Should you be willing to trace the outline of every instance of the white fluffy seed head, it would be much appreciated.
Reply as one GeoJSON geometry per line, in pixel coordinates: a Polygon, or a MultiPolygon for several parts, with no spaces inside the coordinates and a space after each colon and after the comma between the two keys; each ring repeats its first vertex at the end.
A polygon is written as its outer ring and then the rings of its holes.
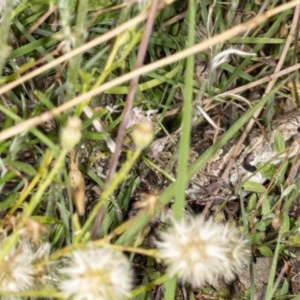
{"type": "MultiPolygon", "coordinates": [[[[0,263],[0,290],[4,291],[13,292],[18,292],[27,290],[32,288],[34,283],[34,269],[32,265],[32,261],[34,257],[34,253],[33,252],[27,243],[20,241],[17,245],[13,247],[4,257],[4,258],[0,263]]],[[[4,250],[9,239],[6,237],[2,237],[0,244],[0,252],[4,250]]],[[[14,296],[5,296],[0,299],[18,299],[14,296]]]]}
{"type": "Polygon", "coordinates": [[[128,261],[121,253],[112,250],[108,248],[90,248],[86,250],[76,250],[72,253],[69,265],[67,267],[63,268],[61,272],[66,278],[61,281],[60,288],[65,296],[74,300],[117,300],[124,299],[129,296],[132,283],[133,274],[128,261]]]}
{"type": "Polygon", "coordinates": [[[184,283],[188,282],[195,287],[199,287],[206,283],[213,283],[218,279],[222,277],[227,281],[233,280],[237,274],[241,271],[248,260],[248,252],[245,246],[246,240],[241,237],[235,228],[226,225],[214,223],[211,219],[206,222],[202,216],[193,217],[186,217],[180,222],[173,221],[173,225],[166,232],[161,235],[162,241],[158,243],[158,255],[168,267],[168,274],[171,276],[176,276],[184,283]]]}

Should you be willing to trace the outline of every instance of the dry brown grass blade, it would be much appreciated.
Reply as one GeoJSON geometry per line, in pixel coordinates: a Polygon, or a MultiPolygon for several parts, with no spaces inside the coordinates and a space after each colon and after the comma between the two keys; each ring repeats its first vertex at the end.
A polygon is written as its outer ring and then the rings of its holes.
{"type": "Polygon", "coordinates": [[[50,6],[49,10],[40,17],[36,23],[30,27],[29,32],[32,33],[42,24],[47,20],[47,18],[57,10],[57,7],[55,6],[50,6]]]}
{"type": "MultiPolygon", "coordinates": [[[[125,135],[126,135],[126,129],[129,122],[138,83],[139,79],[139,76],[135,76],[137,77],[132,78],[129,85],[129,90],[126,99],[124,109],[123,109],[121,122],[119,126],[116,142],[115,150],[112,155],[107,176],[106,183],[109,183],[112,179],[115,173],[118,163],[125,135]]],[[[135,64],[134,69],[140,68],[143,64],[147,50],[155,19],[158,4],[158,0],[153,0],[151,4],[145,28],[141,42],[139,47],[135,64]]],[[[103,213],[101,209],[96,218],[93,230],[93,237],[96,238],[98,231],[101,226],[102,221],[103,217],[103,213]]]]}
{"type": "MultiPolygon", "coordinates": [[[[278,72],[274,72],[274,73],[257,80],[253,82],[251,82],[245,85],[238,87],[217,95],[213,97],[221,97],[223,98],[229,95],[229,96],[235,94],[239,94],[246,91],[250,89],[271,81],[278,78],[295,72],[300,69],[300,63],[299,63],[284,69],[278,72]]],[[[213,98],[207,98],[203,100],[204,105],[209,105],[213,100],[213,98]]]]}
{"type": "MultiPolygon", "coordinates": [[[[136,88],[138,84],[139,76],[137,76],[132,78],[129,85],[129,89],[128,93],[126,97],[125,105],[122,114],[122,119],[120,124],[116,141],[116,147],[111,159],[111,160],[107,177],[107,182],[110,182],[116,170],[121,151],[122,146],[126,131],[127,126],[130,119],[130,116],[133,105],[134,97],[136,92],[136,88]]],[[[143,64],[144,60],[147,50],[154,22],[158,4],[158,0],[153,0],[149,11],[149,15],[146,24],[144,33],[139,47],[135,65],[134,69],[140,68],[143,64]]]]}

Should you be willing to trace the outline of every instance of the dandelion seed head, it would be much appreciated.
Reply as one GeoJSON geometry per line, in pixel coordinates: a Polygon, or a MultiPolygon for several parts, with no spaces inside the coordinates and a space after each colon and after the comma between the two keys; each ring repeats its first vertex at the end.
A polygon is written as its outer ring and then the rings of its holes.
{"type": "MultiPolygon", "coordinates": [[[[34,269],[32,265],[32,259],[34,255],[32,251],[27,243],[21,241],[17,245],[12,248],[0,263],[0,290],[5,291],[16,292],[23,291],[29,289],[33,286],[34,277],[34,269]]],[[[0,253],[2,249],[3,250],[8,238],[4,236],[0,243],[0,253]]],[[[17,299],[12,296],[7,296],[2,299],[17,299]]]]}
{"type": "Polygon", "coordinates": [[[200,286],[206,283],[214,283],[218,278],[223,277],[226,281],[230,281],[234,279],[236,274],[240,272],[246,263],[248,258],[248,252],[245,247],[246,241],[240,236],[235,228],[225,225],[215,223],[211,220],[205,221],[203,217],[198,216],[193,218],[187,217],[179,222],[174,221],[172,226],[165,232],[161,235],[162,241],[158,243],[158,255],[168,267],[168,274],[171,276],[177,276],[183,282],[187,282],[194,286],[200,286]]]}
{"type": "Polygon", "coordinates": [[[75,300],[108,300],[112,299],[117,300],[126,298],[129,294],[131,287],[132,279],[133,275],[128,260],[120,253],[111,250],[107,248],[91,248],[87,250],[77,250],[72,253],[70,262],[68,266],[62,269],[61,273],[67,277],[60,283],[60,289],[66,297],[70,297],[75,300]]]}
{"type": "MultiPolygon", "coordinates": [[[[38,286],[41,287],[41,283],[45,280],[46,275],[44,267],[37,268],[36,264],[38,264],[49,257],[51,244],[47,242],[42,242],[38,244],[34,243],[32,239],[26,239],[27,235],[22,231],[21,237],[10,249],[6,249],[12,242],[11,237],[7,235],[6,231],[0,229],[0,253],[4,256],[2,260],[0,260],[0,291],[4,292],[16,292],[16,293],[32,289],[38,286]]],[[[4,300],[12,300],[23,299],[17,295],[7,295],[0,298],[4,300]]],[[[53,279],[52,271],[51,278],[47,279],[47,288],[51,286],[53,279]]]]}

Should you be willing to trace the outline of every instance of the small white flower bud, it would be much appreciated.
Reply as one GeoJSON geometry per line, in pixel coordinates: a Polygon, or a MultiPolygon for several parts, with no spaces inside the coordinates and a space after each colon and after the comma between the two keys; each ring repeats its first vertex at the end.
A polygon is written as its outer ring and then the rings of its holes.
{"type": "Polygon", "coordinates": [[[131,134],[133,140],[137,148],[143,149],[149,145],[153,138],[153,127],[151,122],[146,120],[145,120],[136,124],[136,127],[131,134]]]}
{"type": "Polygon", "coordinates": [[[279,232],[280,229],[282,224],[281,219],[277,216],[275,216],[272,220],[271,224],[272,224],[273,229],[277,232],[279,232]]]}
{"type": "Polygon", "coordinates": [[[62,148],[68,151],[72,150],[79,141],[80,141],[81,137],[81,127],[82,123],[80,119],[76,117],[70,117],[67,122],[66,126],[62,129],[61,134],[61,144],[62,148]]]}

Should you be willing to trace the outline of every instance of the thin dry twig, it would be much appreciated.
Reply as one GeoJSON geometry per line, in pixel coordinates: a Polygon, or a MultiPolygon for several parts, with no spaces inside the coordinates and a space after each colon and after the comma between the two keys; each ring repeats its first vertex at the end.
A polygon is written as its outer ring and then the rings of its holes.
{"type": "MultiPolygon", "coordinates": [[[[107,183],[110,182],[116,170],[121,151],[126,130],[129,121],[132,108],[137,85],[138,86],[139,74],[131,79],[128,93],[126,99],[124,108],[122,114],[122,119],[120,124],[116,141],[116,147],[111,160],[107,177],[107,183]]],[[[144,32],[138,52],[136,61],[134,69],[140,68],[143,64],[144,60],[147,50],[154,22],[158,4],[158,0],[153,0],[150,8],[149,13],[144,32]]]]}
{"type": "Polygon", "coordinates": [[[295,72],[300,68],[300,64],[299,63],[284,69],[278,72],[273,72],[275,73],[266,76],[253,82],[251,82],[242,86],[234,88],[230,90],[209,98],[205,98],[203,101],[204,105],[210,105],[214,98],[219,97],[224,97],[236,94],[239,94],[246,91],[250,89],[261,85],[267,82],[269,82],[273,80],[288,74],[295,72]]]}
{"type": "MultiPolygon", "coordinates": [[[[300,3],[300,0],[295,0],[279,6],[273,9],[255,17],[247,22],[237,25],[226,31],[209,39],[195,45],[182,51],[169,56],[137,69],[112,80],[86,93],[76,97],[71,100],[52,110],[44,113],[39,116],[22,122],[10,128],[0,132],[0,141],[4,140],[49,120],[64,111],[73,107],[89,98],[91,98],[99,94],[125,82],[139,75],[145,74],[162,67],[173,63],[192,55],[205,50],[212,46],[225,41],[249,29],[249,27],[254,28],[265,21],[269,18],[286,10],[294,7],[300,3]]],[[[32,75],[23,80],[19,81],[17,80],[6,85],[0,89],[0,95],[8,91],[12,88],[32,78],[32,75]]],[[[49,66],[56,66],[58,63],[51,65],[51,61],[44,70],[45,65],[37,70],[40,70],[38,74],[42,73],[43,71],[48,70],[49,66]]],[[[80,47],[76,49],[78,54],[85,51],[80,47]]],[[[66,59],[65,55],[59,58],[63,61],[66,59]]],[[[144,16],[144,14],[140,14],[139,17],[139,22],[141,15],[144,16]]],[[[294,71],[298,69],[298,66],[294,71]]]]}
{"type": "MultiPolygon", "coordinates": [[[[299,44],[299,34],[296,34],[300,32],[300,18],[299,16],[298,21],[296,27],[295,33],[294,47],[292,60],[292,64],[296,64],[297,62],[297,56],[299,44]]],[[[300,97],[299,97],[297,85],[296,80],[297,77],[294,77],[292,80],[292,84],[294,96],[298,107],[300,106],[300,97]]]]}
{"type": "MultiPolygon", "coordinates": [[[[124,108],[122,114],[122,118],[121,123],[119,126],[116,142],[116,146],[111,159],[107,176],[106,183],[107,184],[111,181],[117,167],[126,131],[127,126],[130,119],[131,111],[132,109],[137,86],[138,85],[139,75],[132,78],[130,82],[129,89],[126,99],[124,108]]],[[[148,16],[145,28],[141,42],[139,47],[134,69],[140,68],[143,64],[147,50],[154,22],[158,4],[158,0],[153,0],[150,7],[148,16]]],[[[95,221],[93,232],[93,237],[96,238],[103,219],[103,209],[101,209],[98,214],[95,221]]]]}
{"type": "MultiPolygon", "coordinates": [[[[141,68],[136,71],[131,72],[115,80],[113,80],[101,86],[101,91],[97,90],[96,93],[94,89],[87,93],[77,97],[66,103],[40,115],[39,116],[28,120],[18,124],[0,133],[0,141],[16,135],[24,131],[24,127],[26,130],[38,125],[51,119],[55,116],[87,99],[88,97],[92,97],[104,91],[117,85],[127,81],[124,77],[128,78],[132,78],[132,73],[144,74],[151,71],[148,70],[148,66],[152,66],[152,64],[141,68]]],[[[256,81],[237,88],[231,90],[218,95],[220,97],[230,96],[230,94],[237,94],[245,91],[253,87],[269,81],[280,77],[294,72],[300,69],[300,62],[298,64],[287,68],[279,72],[270,75],[256,81]]],[[[213,98],[208,98],[204,100],[205,105],[209,105],[213,98]]],[[[113,153],[114,146],[110,147],[109,148],[113,153]]]]}
{"type": "Polygon", "coordinates": [[[123,9],[124,8],[128,6],[128,3],[126,2],[119,4],[111,7],[98,10],[91,15],[91,20],[93,23],[95,19],[104,14],[110,12],[123,9]]]}
{"type": "Polygon", "coordinates": [[[51,6],[53,7],[50,7],[48,11],[39,18],[37,22],[32,25],[29,29],[29,32],[32,33],[42,24],[44,23],[49,16],[57,10],[57,7],[55,6],[51,6]]]}

